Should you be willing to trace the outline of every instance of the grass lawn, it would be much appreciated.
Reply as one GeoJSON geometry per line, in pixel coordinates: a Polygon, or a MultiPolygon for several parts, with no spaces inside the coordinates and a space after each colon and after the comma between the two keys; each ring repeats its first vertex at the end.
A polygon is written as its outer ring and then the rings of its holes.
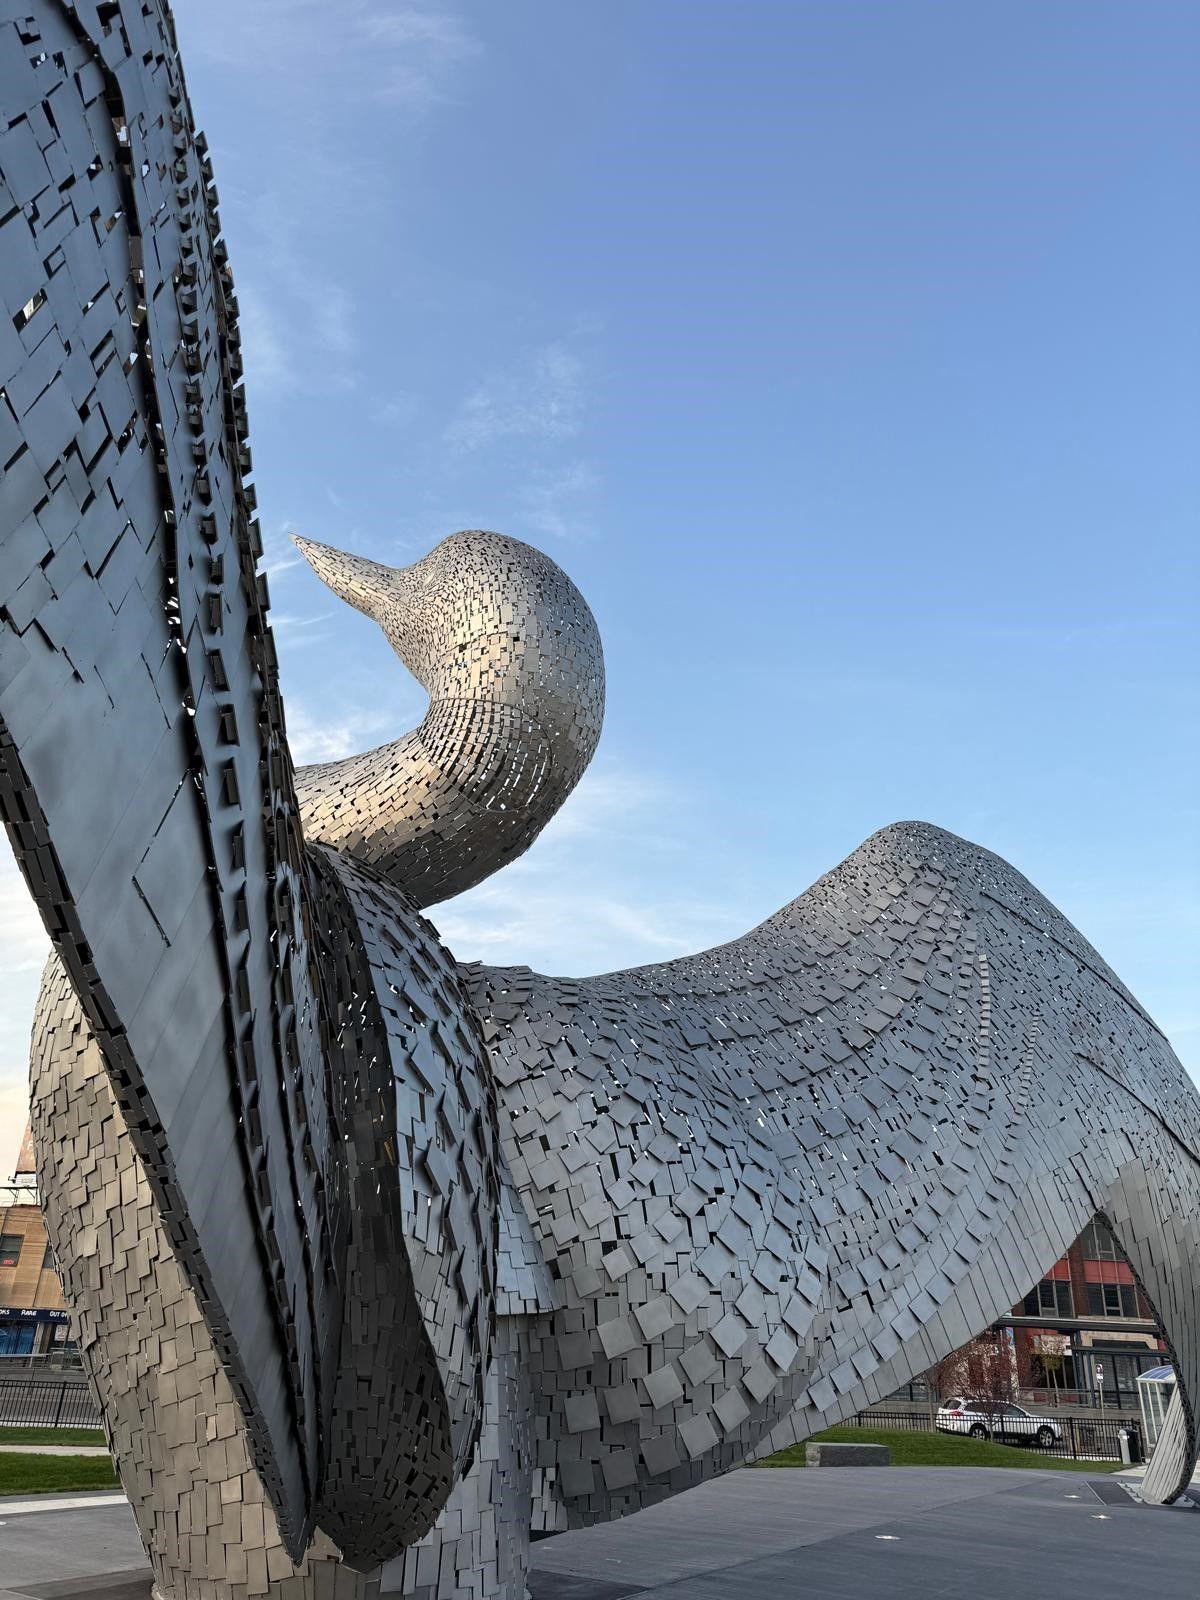
{"type": "MultiPolygon", "coordinates": [[[[1035,1448],[1012,1446],[945,1433],[838,1426],[816,1435],[811,1442],[859,1443],[884,1445],[891,1449],[892,1465],[950,1466],[984,1466],[1002,1468],[1029,1468],[1086,1472],[1095,1475],[1121,1470],[1121,1462],[1072,1460],[1047,1455],[1035,1448]]],[[[755,1464],[760,1467],[805,1467],[805,1444],[801,1442],[755,1464]]]]}
{"type": "Polygon", "coordinates": [[[109,1457],[52,1456],[18,1453],[0,1453],[0,1496],[114,1488],[118,1481],[109,1457]]]}
{"type": "Polygon", "coordinates": [[[79,1445],[104,1447],[106,1442],[103,1430],[78,1427],[18,1426],[0,1425],[0,1445],[17,1444],[79,1445]]]}

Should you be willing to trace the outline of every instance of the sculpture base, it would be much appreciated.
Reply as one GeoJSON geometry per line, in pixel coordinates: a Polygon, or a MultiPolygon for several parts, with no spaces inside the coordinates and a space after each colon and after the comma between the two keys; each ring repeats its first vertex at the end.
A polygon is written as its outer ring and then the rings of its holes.
{"type": "Polygon", "coordinates": [[[521,1336],[525,1318],[501,1318],[497,1328],[497,1346],[487,1384],[483,1427],[473,1469],[456,1488],[431,1534],[383,1568],[378,1592],[383,1600],[526,1600],[530,1549],[532,1454],[529,1438],[527,1382],[528,1360],[522,1359],[521,1336]]]}

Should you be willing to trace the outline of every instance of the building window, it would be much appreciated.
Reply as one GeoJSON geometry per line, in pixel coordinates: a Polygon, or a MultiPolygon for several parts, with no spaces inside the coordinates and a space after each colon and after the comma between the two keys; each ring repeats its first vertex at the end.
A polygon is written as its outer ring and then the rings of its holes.
{"type": "Polygon", "coordinates": [[[1052,1279],[1043,1279],[1025,1300],[1025,1314],[1032,1316],[1046,1315],[1056,1317],[1071,1318],[1074,1314],[1073,1302],[1070,1283],[1066,1280],[1052,1279]]]}
{"type": "Polygon", "coordinates": [[[55,1271],[55,1265],[52,1246],[47,1242],[43,1259],[42,1266],[42,1271],[55,1271]]]}
{"type": "Polygon", "coordinates": [[[1095,1317],[1119,1317],[1136,1318],[1140,1315],[1135,1286],[1127,1284],[1093,1284],[1088,1284],[1089,1315],[1095,1317]]]}
{"type": "Polygon", "coordinates": [[[1080,1239],[1085,1259],[1115,1261],[1124,1260],[1123,1254],[1120,1250],[1111,1232],[1103,1222],[1094,1218],[1088,1225],[1080,1239]]]}
{"type": "Polygon", "coordinates": [[[33,1354],[36,1327],[32,1325],[6,1324],[0,1326],[0,1357],[33,1354]]]}
{"type": "Polygon", "coordinates": [[[2,1234],[0,1238],[0,1269],[16,1267],[19,1260],[23,1238],[22,1234],[2,1234]]]}

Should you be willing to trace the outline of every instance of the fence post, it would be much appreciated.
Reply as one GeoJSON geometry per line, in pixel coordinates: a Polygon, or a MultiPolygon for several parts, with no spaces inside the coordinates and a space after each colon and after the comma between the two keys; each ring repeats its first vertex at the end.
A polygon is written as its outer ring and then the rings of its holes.
{"type": "Polygon", "coordinates": [[[56,1412],[53,1426],[58,1427],[59,1425],[66,1396],[66,1385],[65,1382],[60,1385],[60,1390],[56,1412]]]}

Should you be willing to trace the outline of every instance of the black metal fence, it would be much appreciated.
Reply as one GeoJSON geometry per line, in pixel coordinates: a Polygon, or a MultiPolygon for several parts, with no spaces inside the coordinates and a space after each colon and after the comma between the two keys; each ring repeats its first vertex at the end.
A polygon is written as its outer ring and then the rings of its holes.
{"type": "MultiPolygon", "coordinates": [[[[1115,1415],[1107,1418],[1076,1417],[1059,1414],[1045,1417],[1042,1429],[1028,1432],[1006,1434],[1004,1417],[972,1419],[974,1425],[986,1427],[994,1442],[1028,1449],[1033,1456],[1051,1456],[1081,1460],[1118,1461],[1123,1459],[1120,1436],[1123,1429],[1130,1435],[1131,1458],[1139,1462],[1143,1455],[1140,1420],[1134,1417],[1115,1415]]],[[[920,1432],[935,1431],[928,1413],[900,1411],[867,1410],[855,1414],[853,1425],[857,1427],[920,1432]]],[[[969,1437],[965,1429],[942,1430],[956,1437],[969,1437]]]]}
{"type": "Polygon", "coordinates": [[[98,1406],[86,1381],[44,1376],[0,1377],[0,1427],[16,1425],[90,1427],[102,1427],[98,1406]]]}
{"type": "MultiPolygon", "coordinates": [[[[76,1379],[62,1379],[45,1375],[22,1377],[0,1376],[0,1426],[20,1425],[90,1427],[102,1427],[99,1410],[87,1382],[76,1379]]],[[[979,1418],[977,1425],[987,1426],[996,1442],[1027,1448],[1032,1456],[1055,1456],[1083,1460],[1113,1461],[1122,1460],[1120,1433],[1124,1430],[1130,1434],[1133,1460],[1141,1460],[1141,1435],[1139,1419],[1131,1417],[1091,1418],[1060,1415],[1044,1419],[1057,1431],[1049,1443],[1031,1435],[1004,1435],[1002,1419],[979,1418]]],[[[854,1427],[931,1433],[935,1429],[927,1412],[866,1410],[851,1418],[854,1427]]],[[[968,1436],[956,1428],[950,1436],[968,1436]]]]}

